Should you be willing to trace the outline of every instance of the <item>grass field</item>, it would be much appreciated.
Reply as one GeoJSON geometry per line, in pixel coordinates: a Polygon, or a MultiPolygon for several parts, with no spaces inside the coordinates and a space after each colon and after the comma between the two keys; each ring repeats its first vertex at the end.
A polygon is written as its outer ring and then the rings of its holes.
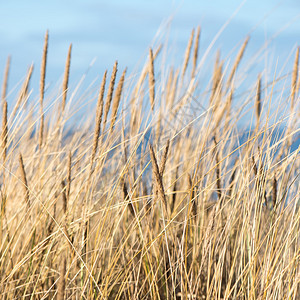
{"type": "Polygon", "coordinates": [[[30,82],[33,66],[28,71],[15,99],[9,99],[13,84],[8,84],[10,63],[8,58],[2,90],[1,172],[0,256],[0,293],[2,299],[300,299],[300,257],[299,112],[299,48],[293,50],[294,67],[285,74],[269,74],[263,67],[254,82],[245,70],[244,54],[251,39],[247,38],[234,49],[231,60],[223,58],[221,53],[205,55],[205,49],[199,52],[200,28],[192,31],[181,65],[163,64],[164,46],[151,49],[140,73],[130,74],[126,70],[118,70],[117,62],[104,73],[102,78],[81,96],[69,86],[72,47],[70,45],[63,81],[58,88],[51,89],[47,84],[47,68],[48,34],[46,34],[41,66],[40,91],[30,90],[30,82]],[[89,105],[93,108],[91,112],[85,108],[89,105]],[[203,73],[209,67],[211,72],[203,73]]]}

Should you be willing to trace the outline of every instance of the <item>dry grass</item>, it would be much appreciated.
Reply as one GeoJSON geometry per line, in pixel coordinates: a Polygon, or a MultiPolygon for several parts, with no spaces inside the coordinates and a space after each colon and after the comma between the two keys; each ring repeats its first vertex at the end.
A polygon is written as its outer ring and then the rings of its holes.
{"type": "Polygon", "coordinates": [[[160,65],[159,49],[150,53],[142,72],[137,76],[121,75],[114,94],[117,71],[117,61],[114,65],[108,89],[105,91],[107,71],[99,83],[100,91],[92,90],[83,98],[74,92],[72,106],[67,100],[67,91],[73,88],[68,83],[71,61],[71,45],[66,64],[61,107],[61,94],[54,96],[45,87],[48,34],[46,35],[42,63],[39,102],[34,102],[34,91],[30,91],[28,86],[33,67],[29,70],[17,100],[9,97],[8,73],[9,60],[5,71],[2,95],[1,171],[0,252],[0,294],[3,299],[293,299],[299,299],[300,268],[299,149],[291,148],[292,141],[299,139],[298,52],[293,72],[288,71],[284,78],[292,82],[292,91],[277,78],[267,79],[264,70],[253,80],[244,73],[242,57],[248,42],[247,38],[232,64],[222,61],[219,53],[208,86],[199,83],[203,66],[198,63],[198,48],[200,32],[197,28],[192,65],[188,64],[194,36],[193,30],[181,67],[160,65]],[[90,116],[84,104],[93,99],[97,111],[90,116]],[[71,121],[76,112],[87,121],[79,123],[71,121]],[[239,88],[244,77],[248,87],[239,88]],[[241,130],[241,121],[247,124],[246,131],[241,130]],[[72,130],[68,133],[67,122],[72,122],[72,130]],[[60,130],[63,138],[58,142],[57,134],[60,130]],[[285,104],[273,106],[276,101],[285,104]],[[43,133],[39,130],[43,121],[43,133]]]}
{"type": "Polygon", "coordinates": [[[117,72],[117,67],[118,65],[117,60],[114,65],[110,81],[108,89],[107,97],[106,98],[106,102],[104,110],[103,132],[104,131],[106,126],[108,115],[110,110],[111,102],[112,102],[114,89],[117,72]]]}
{"type": "Polygon", "coordinates": [[[297,47],[295,58],[293,71],[292,76],[291,93],[291,105],[292,109],[294,108],[294,104],[296,93],[297,85],[297,81],[299,70],[298,72],[299,58],[299,47],[297,47]]]}
{"type": "Polygon", "coordinates": [[[10,55],[7,59],[6,67],[5,68],[3,84],[2,89],[1,97],[2,103],[6,98],[7,88],[8,82],[9,72],[11,60],[11,59],[10,55]]]}
{"type": "MultiPolygon", "coordinates": [[[[62,93],[62,113],[64,113],[66,103],[67,95],[69,80],[70,66],[71,62],[71,58],[72,44],[70,44],[68,51],[68,53],[65,67],[65,71],[63,80],[62,93]]],[[[46,50],[46,41],[48,44],[48,37],[46,34],[45,46],[44,50],[46,50]]]]}
{"type": "Polygon", "coordinates": [[[149,84],[149,96],[151,104],[151,109],[154,110],[155,100],[155,85],[154,68],[154,61],[153,52],[151,48],[149,50],[149,68],[148,72],[149,84]]]}
{"type": "Polygon", "coordinates": [[[47,30],[45,37],[44,47],[43,52],[41,68],[40,87],[40,112],[41,116],[39,132],[39,147],[42,148],[44,131],[44,114],[43,110],[44,94],[45,86],[46,68],[47,62],[48,42],[48,37],[49,35],[47,30]]]}

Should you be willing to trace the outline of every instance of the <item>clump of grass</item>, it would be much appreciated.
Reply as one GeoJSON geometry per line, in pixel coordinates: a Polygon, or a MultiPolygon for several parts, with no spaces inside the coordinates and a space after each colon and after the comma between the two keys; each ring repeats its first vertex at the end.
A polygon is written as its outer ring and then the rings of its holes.
{"type": "Polygon", "coordinates": [[[202,74],[206,60],[199,60],[200,27],[192,31],[182,66],[165,66],[159,55],[161,47],[154,51],[150,49],[144,67],[137,77],[126,75],[128,71],[124,70],[116,84],[118,63],[114,64],[107,90],[107,70],[93,95],[93,89],[82,98],[74,91],[74,105],[66,109],[67,92],[73,88],[69,81],[71,58],[71,45],[69,49],[62,88],[62,102],[59,108],[54,106],[49,86],[49,96],[45,97],[47,59],[48,45],[48,31],[45,37],[40,80],[39,105],[25,105],[35,101],[35,91],[30,89],[29,83],[33,70],[31,66],[16,100],[9,92],[9,59],[5,68],[2,92],[2,112],[0,193],[1,197],[0,230],[0,295],[5,299],[272,299],[299,299],[299,262],[300,234],[298,228],[300,216],[299,193],[299,145],[292,142],[299,139],[299,121],[295,118],[299,96],[298,48],[292,72],[287,71],[286,76],[269,79],[267,69],[252,77],[244,72],[242,59],[250,38],[246,38],[232,64],[223,61],[219,51],[211,74],[202,74]],[[86,123],[72,123],[72,131],[66,126],[73,116],[85,117],[86,123]],[[93,100],[96,112],[90,116],[85,105],[93,100]],[[287,89],[281,80],[290,75],[292,86],[287,89]],[[205,87],[199,80],[204,75],[211,78],[205,87]],[[291,101],[288,113],[282,106],[287,101],[291,101]],[[62,139],[57,144],[57,130],[59,126],[62,139]],[[189,68],[190,55],[193,61],[189,68]]]}

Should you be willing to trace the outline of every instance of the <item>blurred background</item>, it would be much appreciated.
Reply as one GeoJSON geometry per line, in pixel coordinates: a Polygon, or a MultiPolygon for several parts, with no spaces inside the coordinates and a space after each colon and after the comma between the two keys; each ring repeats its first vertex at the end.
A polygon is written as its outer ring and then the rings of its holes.
{"type": "Polygon", "coordinates": [[[213,56],[212,65],[216,49],[221,48],[223,58],[233,49],[237,50],[247,35],[251,36],[246,55],[249,60],[262,50],[264,45],[268,45],[268,59],[263,60],[263,64],[275,65],[279,68],[291,68],[297,43],[299,44],[300,20],[300,5],[298,0],[288,0],[282,1],[266,0],[262,1],[254,0],[243,1],[237,0],[226,1],[222,0],[207,1],[195,0],[114,0],[107,1],[98,0],[76,0],[26,1],[0,1],[0,79],[2,83],[5,64],[8,55],[12,56],[9,84],[9,91],[24,78],[29,65],[34,61],[35,69],[31,87],[37,90],[45,31],[49,29],[49,41],[48,60],[46,80],[47,84],[57,83],[62,78],[69,44],[73,42],[70,82],[73,87],[89,68],[87,76],[93,79],[101,77],[107,67],[110,71],[115,60],[119,61],[120,70],[126,66],[129,74],[139,70],[147,57],[149,46],[155,46],[162,42],[167,43],[170,50],[170,59],[181,62],[192,29],[200,25],[202,29],[200,43],[200,58],[210,45],[213,39],[217,37],[208,58],[213,56]]]}

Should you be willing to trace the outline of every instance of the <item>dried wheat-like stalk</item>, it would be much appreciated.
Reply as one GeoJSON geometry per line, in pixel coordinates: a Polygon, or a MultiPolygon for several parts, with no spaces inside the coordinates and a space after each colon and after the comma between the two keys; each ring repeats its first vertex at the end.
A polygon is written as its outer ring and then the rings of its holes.
{"type": "Polygon", "coordinates": [[[65,70],[63,82],[63,92],[62,97],[63,95],[62,102],[62,113],[64,112],[66,103],[67,93],[69,80],[69,76],[71,60],[72,42],[69,46],[67,58],[65,68],[65,70]]]}
{"type": "Polygon", "coordinates": [[[226,100],[226,116],[224,129],[226,130],[228,127],[231,117],[231,113],[233,97],[234,88],[233,87],[231,88],[226,100]]]}
{"type": "Polygon", "coordinates": [[[230,178],[229,185],[229,197],[227,198],[231,199],[233,187],[234,186],[234,182],[236,175],[237,169],[236,165],[238,161],[238,158],[235,163],[234,169],[230,178]]]}
{"type": "Polygon", "coordinates": [[[193,68],[191,77],[193,78],[195,76],[195,72],[196,70],[198,57],[199,45],[200,34],[201,32],[200,26],[198,26],[196,36],[194,48],[193,63],[193,68]]]}
{"type": "Polygon", "coordinates": [[[187,69],[190,57],[191,50],[194,38],[194,36],[195,30],[193,29],[191,33],[190,40],[189,38],[188,46],[187,46],[184,58],[183,69],[182,74],[182,78],[183,78],[187,69]]]}
{"type": "Polygon", "coordinates": [[[261,75],[259,75],[257,81],[256,97],[255,100],[256,116],[257,122],[257,126],[258,128],[261,114],[261,75]]]}
{"type": "Polygon", "coordinates": [[[171,213],[173,213],[176,201],[177,191],[178,175],[179,167],[177,166],[175,175],[174,186],[173,184],[172,198],[171,209],[171,213]]]}
{"type": "Polygon", "coordinates": [[[44,95],[45,82],[46,70],[47,61],[48,45],[48,36],[49,38],[48,29],[46,32],[44,44],[42,60],[41,69],[40,86],[40,102],[41,106],[43,105],[44,95]]]}
{"type": "Polygon", "coordinates": [[[26,102],[26,98],[27,96],[30,80],[33,72],[34,66],[33,64],[29,67],[26,78],[24,82],[20,92],[15,106],[12,113],[12,117],[11,117],[13,120],[20,106],[22,101],[25,99],[26,102]]]}
{"type": "Polygon", "coordinates": [[[129,209],[131,214],[134,217],[135,216],[133,204],[130,199],[130,198],[127,187],[126,183],[124,178],[122,178],[120,183],[121,183],[123,199],[124,203],[128,202],[129,209]]]}
{"type": "Polygon", "coordinates": [[[273,208],[275,208],[277,203],[277,184],[276,173],[273,178],[272,187],[272,194],[273,208]]]}
{"type": "Polygon", "coordinates": [[[254,174],[257,179],[258,173],[258,171],[254,156],[253,154],[252,157],[252,162],[254,174]]]}
{"type": "Polygon", "coordinates": [[[98,146],[99,141],[99,137],[101,128],[101,124],[103,112],[104,102],[104,95],[106,80],[107,74],[107,70],[106,70],[103,77],[100,89],[97,103],[96,114],[96,121],[94,133],[93,147],[92,151],[91,160],[91,169],[92,169],[94,161],[98,146]]]}
{"type": "Polygon", "coordinates": [[[227,107],[227,111],[230,113],[231,112],[232,104],[234,89],[233,87],[232,87],[228,95],[227,100],[227,102],[226,100],[228,106],[227,107]]]}
{"type": "Polygon", "coordinates": [[[146,213],[148,216],[151,211],[152,207],[152,202],[153,202],[151,198],[148,193],[147,187],[145,183],[143,183],[143,194],[145,198],[146,202],[146,213]]]}
{"type": "MultiPolygon", "coordinates": [[[[149,72],[149,68],[148,63],[143,69],[139,78],[135,86],[133,93],[133,97],[131,101],[132,104],[136,98],[137,99],[138,99],[138,95],[140,91],[140,89],[143,85],[144,81],[145,80],[147,75],[149,72]]],[[[160,52],[162,48],[162,45],[159,45],[159,46],[156,50],[153,55],[153,60],[155,61],[156,58],[160,52]]]]}
{"type": "Polygon", "coordinates": [[[1,102],[2,100],[2,104],[6,98],[8,82],[9,72],[11,60],[11,58],[9,55],[7,59],[4,75],[4,78],[2,87],[1,102]]]}
{"type": "Polygon", "coordinates": [[[296,97],[297,97],[299,92],[300,86],[300,76],[298,76],[298,81],[296,85],[295,96],[296,97]]]}
{"type": "Polygon", "coordinates": [[[192,209],[193,217],[196,217],[197,215],[197,200],[195,198],[195,194],[194,189],[193,182],[192,178],[190,174],[188,174],[188,179],[190,195],[190,200],[192,203],[192,209]]]}
{"type": "Polygon", "coordinates": [[[108,92],[106,98],[106,102],[104,110],[103,128],[103,133],[105,130],[106,124],[108,115],[110,108],[112,100],[114,88],[116,78],[118,62],[116,61],[114,65],[108,89],[108,92]]]}
{"type": "Polygon", "coordinates": [[[64,256],[62,260],[62,262],[60,268],[60,276],[58,282],[57,299],[59,300],[63,300],[65,299],[66,281],[65,276],[66,278],[66,257],[64,256]]]}
{"type": "Polygon", "coordinates": [[[61,183],[61,192],[62,196],[63,210],[64,214],[66,214],[68,206],[67,203],[67,196],[66,185],[65,180],[62,180],[61,183]]]}
{"type": "MultiPolygon", "coordinates": [[[[88,237],[89,233],[89,218],[90,217],[86,216],[85,217],[86,220],[84,221],[82,235],[82,246],[81,253],[83,261],[86,262],[87,258],[88,237]]],[[[84,265],[80,266],[83,267],[83,266],[84,265]]]]}
{"type": "Polygon", "coordinates": [[[165,170],[168,154],[170,144],[170,140],[168,138],[167,144],[164,151],[161,162],[159,170],[161,175],[162,177],[163,175],[165,170]]]}
{"type": "MultiPolygon", "coordinates": [[[[215,104],[217,95],[220,99],[220,94],[222,82],[223,70],[222,72],[223,66],[223,62],[224,61],[220,62],[220,51],[218,51],[217,54],[215,63],[214,68],[214,70],[212,82],[212,89],[210,99],[210,104],[211,106],[215,104]]],[[[216,106],[214,109],[215,112],[216,108],[216,106]]]]}
{"type": "MultiPolygon", "coordinates": [[[[47,232],[48,234],[46,235],[50,236],[52,233],[55,226],[55,221],[54,221],[56,218],[56,201],[53,206],[53,215],[51,219],[50,217],[50,221],[47,228],[47,232]]],[[[48,239],[49,241],[51,240],[49,239],[48,239]]]]}
{"type": "Polygon", "coordinates": [[[218,51],[217,49],[216,57],[214,65],[214,72],[213,76],[215,76],[215,74],[216,74],[220,64],[221,53],[220,48],[218,51]]]}
{"type": "Polygon", "coordinates": [[[43,104],[44,96],[45,83],[46,69],[47,62],[48,42],[48,29],[46,32],[44,46],[43,50],[43,54],[41,68],[40,87],[40,110],[41,118],[40,122],[39,141],[39,148],[41,148],[43,143],[44,122],[43,104]]]}
{"type": "Polygon", "coordinates": [[[220,174],[221,176],[219,158],[219,153],[217,149],[218,143],[215,137],[213,139],[215,144],[215,148],[216,170],[216,180],[217,190],[217,194],[220,200],[222,196],[221,187],[221,179],[220,174]]]}
{"type": "Polygon", "coordinates": [[[220,122],[226,109],[226,105],[221,102],[222,97],[223,77],[223,70],[222,72],[223,66],[223,61],[222,61],[219,66],[215,75],[215,79],[213,83],[213,88],[212,93],[210,99],[210,104],[212,107],[212,111],[214,114],[215,123],[215,127],[217,127],[219,122],[220,122]]]}
{"type": "Polygon", "coordinates": [[[43,140],[44,124],[44,119],[43,108],[41,108],[41,116],[39,132],[39,148],[41,149],[43,144],[43,140]]]}
{"type": "Polygon", "coordinates": [[[299,47],[297,47],[294,64],[292,76],[291,93],[291,108],[293,111],[294,107],[294,104],[297,87],[298,70],[299,60],[299,47]]]}
{"type": "Polygon", "coordinates": [[[226,90],[229,87],[235,74],[238,67],[244,54],[246,47],[249,41],[249,35],[244,42],[237,56],[232,69],[228,78],[228,79],[226,86],[226,90]]]}
{"type": "Polygon", "coordinates": [[[7,102],[5,99],[3,103],[2,121],[2,131],[1,135],[2,151],[2,158],[3,164],[5,163],[6,159],[7,152],[8,134],[7,117],[7,106],[8,108],[7,102]]]}
{"type": "Polygon", "coordinates": [[[169,96],[171,93],[171,89],[174,76],[174,70],[172,66],[170,70],[168,73],[168,78],[167,80],[165,93],[166,103],[170,102],[169,101],[169,96]]]}
{"type": "Polygon", "coordinates": [[[168,99],[170,109],[172,109],[173,108],[176,95],[177,88],[179,75],[179,69],[177,69],[175,73],[171,89],[171,92],[168,99]]]}
{"type": "Polygon", "coordinates": [[[24,189],[25,197],[25,201],[27,205],[28,208],[30,208],[29,190],[28,185],[26,174],[24,166],[23,159],[21,153],[19,155],[19,160],[21,175],[21,179],[24,189]]]}
{"type": "Polygon", "coordinates": [[[121,97],[122,92],[127,68],[125,68],[119,81],[113,101],[112,106],[112,116],[111,120],[110,131],[112,131],[114,127],[116,121],[118,108],[120,103],[121,97]]]}
{"type": "Polygon", "coordinates": [[[153,168],[153,172],[156,184],[156,189],[157,187],[159,197],[163,200],[166,210],[167,212],[167,203],[165,194],[162,180],[162,176],[161,176],[156,158],[152,145],[149,145],[151,161],[152,161],[153,168]]]}
{"type": "MultiPolygon", "coordinates": [[[[266,178],[264,173],[263,166],[262,164],[258,170],[258,168],[256,163],[255,160],[254,156],[252,154],[252,161],[253,169],[255,176],[255,180],[257,184],[257,188],[258,188],[260,184],[261,189],[265,183],[266,178]]],[[[265,202],[265,204],[267,204],[267,200],[266,191],[264,191],[263,195],[265,202]]]]}
{"type": "Polygon", "coordinates": [[[201,252],[201,256],[203,260],[207,257],[209,253],[209,249],[211,246],[212,241],[211,237],[211,233],[213,232],[215,225],[216,210],[216,206],[214,205],[211,210],[212,210],[209,216],[207,228],[204,235],[202,251],[201,252]]]}
{"type": "Polygon", "coordinates": [[[20,96],[20,97],[22,101],[22,98],[26,100],[24,101],[27,101],[26,96],[27,98],[29,86],[32,75],[34,69],[34,65],[32,63],[30,67],[29,67],[26,79],[22,88],[20,96]]]}
{"type": "Polygon", "coordinates": [[[154,67],[154,61],[153,52],[151,48],[149,50],[149,67],[148,71],[149,85],[149,94],[151,106],[152,111],[154,110],[155,100],[155,84],[154,67]]]}
{"type": "Polygon", "coordinates": [[[155,60],[161,51],[162,49],[162,44],[160,44],[155,51],[153,55],[154,60],[155,60]]]}
{"type": "MultiPolygon", "coordinates": [[[[127,147],[125,139],[125,129],[126,128],[122,127],[122,147],[124,158],[124,164],[125,166],[128,162],[128,154],[127,147]]],[[[140,163],[142,163],[143,160],[141,159],[140,163]]]]}
{"type": "Polygon", "coordinates": [[[66,188],[67,201],[71,200],[70,199],[71,182],[72,178],[72,172],[71,174],[72,168],[72,155],[71,151],[69,151],[68,158],[68,166],[67,183],[67,190],[66,188]]]}
{"type": "MultiPolygon", "coordinates": [[[[162,158],[159,168],[159,171],[162,178],[163,178],[164,170],[165,172],[166,163],[168,155],[169,148],[170,142],[170,140],[168,140],[162,158]]],[[[158,196],[158,191],[156,185],[154,185],[154,189],[153,193],[154,197],[153,196],[153,201],[154,203],[158,196]]]]}

